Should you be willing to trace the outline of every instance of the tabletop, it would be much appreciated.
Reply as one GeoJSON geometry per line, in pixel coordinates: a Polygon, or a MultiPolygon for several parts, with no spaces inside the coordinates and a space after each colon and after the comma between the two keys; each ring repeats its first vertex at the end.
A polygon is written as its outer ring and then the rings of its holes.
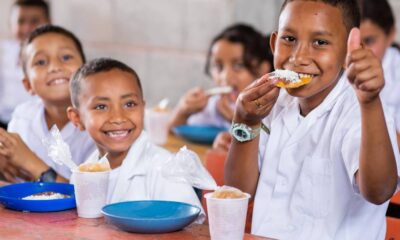
{"type": "MultiPolygon", "coordinates": [[[[161,234],[138,234],[125,232],[106,222],[104,218],[88,219],[78,217],[75,210],[71,210],[58,212],[40,213],[22,212],[6,209],[0,205],[0,239],[17,240],[31,239],[50,240],[56,239],[59,240],[69,240],[77,239],[81,240],[124,239],[153,240],[203,240],[210,239],[209,230],[208,225],[202,225],[194,224],[179,231],[161,234]]],[[[262,237],[246,234],[244,240],[255,240],[268,239],[262,237]]]]}

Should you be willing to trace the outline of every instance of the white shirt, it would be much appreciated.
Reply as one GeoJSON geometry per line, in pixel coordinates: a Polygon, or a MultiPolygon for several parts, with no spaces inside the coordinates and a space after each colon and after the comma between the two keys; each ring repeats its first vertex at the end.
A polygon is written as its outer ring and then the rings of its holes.
{"type": "MultiPolygon", "coordinates": [[[[282,91],[271,113],[263,121],[271,130],[270,136],[263,132],[260,140],[259,159],[260,175],[255,200],[252,230],[253,234],[280,239],[322,239],[327,240],[384,239],[385,233],[385,215],[388,202],[378,206],[368,202],[362,197],[355,183],[355,173],[359,167],[359,158],[361,135],[361,120],[359,104],[354,91],[344,75],[322,103],[304,118],[299,118],[300,113],[298,99],[293,97],[282,91]]],[[[388,127],[393,149],[397,149],[395,131],[392,119],[386,116],[388,127]]],[[[399,165],[399,152],[395,151],[396,160],[399,165]]]]}
{"type": "MultiPolygon", "coordinates": [[[[70,179],[71,171],[66,166],[55,164],[48,155],[46,147],[43,145],[42,140],[50,136],[50,132],[45,121],[45,111],[44,106],[41,100],[37,98],[22,104],[17,107],[9,124],[8,131],[18,133],[29,148],[50,167],[54,169],[59,174],[65,178],[70,179]]],[[[60,130],[63,140],[69,145],[73,161],[77,164],[83,163],[94,150],[95,146],[93,141],[89,136],[86,131],[81,131],[74,126],[70,121],[64,128],[60,130]]]]}
{"type": "Polygon", "coordinates": [[[22,85],[23,73],[22,68],[19,64],[19,55],[20,47],[19,42],[10,40],[4,40],[0,42],[0,121],[5,122],[9,122],[13,111],[17,105],[26,101],[33,98],[24,88],[23,83],[22,85]]]}
{"type": "MultiPolygon", "coordinates": [[[[202,222],[204,218],[204,212],[200,202],[192,186],[184,183],[172,181],[164,177],[160,170],[164,162],[173,156],[170,152],[152,143],[149,139],[146,132],[143,131],[139,137],[130,148],[128,153],[121,166],[111,171],[108,191],[107,202],[112,203],[124,201],[143,200],[163,200],[183,202],[197,206],[201,209],[202,213],[198,220],[202,222]]],[[[97,149],[90,157],[90,159],[99,159],[99,153],[97,149]]]]}
{"type": "MultiPolygon", "coordinates": [[[[385,52],[382,62],[383,69],[384,71],[385,85],[380,94],[382,100],[388,107],[390,111],[395,115],[396,119],[400,114],[400,50],[393,47],[389,47],[385,52]]],[[[398,125],[397,129],[400,133],[400,125],[398,125]]]]}
{"type": "Polygon", "coordinates": [[[227,121],[219,112],[217,109],[217,104],[220,98],[220,96],[219,95],[215,95],[210,98],[205,108],[200,112],[194,114],[189,117],[188,121],[188,125],[207,125],[222,128],[224,128],[228,130],[230,128],[231,122],[227,121]]]}

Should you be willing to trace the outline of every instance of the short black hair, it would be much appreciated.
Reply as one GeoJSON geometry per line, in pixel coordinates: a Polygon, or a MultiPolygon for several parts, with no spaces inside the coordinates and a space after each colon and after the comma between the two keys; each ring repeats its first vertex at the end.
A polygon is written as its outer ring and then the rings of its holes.
{"type": "Polygon", "coordinates": [[[23,44],[21,49],[20,58],[22,63],[22,67],[25,74],[26,74],[26,62],[27,60],[24,52],[27,46],[31,43],[38,37],[49,33],[54,33],[59,34],[71,39],[74,43],[84,63],[86,62],[86,58],[83,49],[82,45],[78,38],[71,32],[59,26],[57,26],[48,24],[46,25],[40,26],[30,33],[30,34],[23,44]]]}
{"type": "Polygon", "coordinates": [[[380,27],[386,35],[389,35],[395,26],[395,21],[393,13],[390,5],[387,0],[359,0],[361,8],[361,20],[369,20],[380,27]]]}
{"type": "MultiPolygon", "coordinates": [[[[355,27],[359,27],[360,25],[361,17],[359,5],[357,1],[358,0],[301,0],[304,1],[308,1],[321,2],[332,6],[340,9],[342,13],[343,18],[343,22],[348,32],[349,33],[352,28],[355,27]]],[[[287,4],[297,0],[285,0],[281,8],[280,13],[282,12],[287,4]]]]}
{"type": "Polygon", "coordinates": [[[44,12],[47,19],[50,20],[50,11],[49,6],[47,2],[42,0],[15,0],[12,5],[12,7],[35,7],[43,9],[44,12]]]}
{"type": "MultiPolygon", "coordinates": [[[[71,78],[70,85],[70,90],[72,103],[75,107],[79,107],[79,103],[78,99],[81,89],[81,84],[82,80],[91,75],[103,72],[107,72],[115,69],[123,71],[132,74],[138,85],[143,98],[143,92],[141,82],[139,77],[135,70],[120,61],[109,58],[98,58],[92,60],[88,62],[82,66],[75,72],[71,78]]],[[[112,80],[111,80],[110,84],[112,84],[112,80]]]]}
{"type": "Polygon", "coordinates": [[[243,57],[243,61],[245,66],[253,75],[257,76],[257,69],[258,65],[265,61],[269,63],[272,69],[273,67],[273,58],[272,51],[269,44],[269,37],[262,34],[249,25],[241,23],[237,23],[226,28],[220,33],[216,36],[213,39],[208,50],[206,61],[205,70],[206,74],[210,76],[210,63],[211,59],[212,49],[215,43],[220,40],[226,40],[233,43],[238,43],[242,45],[244,50],[243,57]]]}

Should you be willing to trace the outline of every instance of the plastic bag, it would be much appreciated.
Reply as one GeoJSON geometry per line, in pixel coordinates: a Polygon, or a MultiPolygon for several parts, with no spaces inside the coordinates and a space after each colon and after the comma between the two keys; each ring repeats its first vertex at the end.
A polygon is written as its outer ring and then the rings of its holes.
{"type": "Polygon", "coordinates": [[[77,168],[77,166],[72,160],[72,158],[69,146],[62,138],[61,134],[59,130],[56,125],[52,125],[54,126],[50,129],[50,135],[49,137],[42,140],[42,143],[46,146],[48,155],[54,162],[60,165],[64,165],[71,169],[71,171],[77,168]]]}
{"type": "Polygon", "coordinates": [[[172,157],[165,162],[162,167],[161,170],[163,176],[174,181],[182,182],[193,186],[194,187],[205,190],[216,190],[218,187],[214,179],[205,168],[202,163],[197,154],[190,150],[185,146],[184,146],[172,157]]]}

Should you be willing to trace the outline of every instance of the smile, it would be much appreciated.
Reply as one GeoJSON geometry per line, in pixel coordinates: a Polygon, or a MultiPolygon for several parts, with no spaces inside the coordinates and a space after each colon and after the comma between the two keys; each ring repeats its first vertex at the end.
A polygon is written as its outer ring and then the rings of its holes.
{"type": "Polygon", "coordinates": [[[121,139],[127,137],[132,130],[130,129],[128,130],[117,130],[105,131],[104,133],[109,137],[113,139],[117,139],[115,140],[121,139]]]}
{"type": "Polygon", "coordinates": [[[65,78],[56,78],[58,79],[54,79],[48,82],[47,85],[53,86],[56,85],[61,85],[65,84],[69,82],[69,79],[65,78]]]}

